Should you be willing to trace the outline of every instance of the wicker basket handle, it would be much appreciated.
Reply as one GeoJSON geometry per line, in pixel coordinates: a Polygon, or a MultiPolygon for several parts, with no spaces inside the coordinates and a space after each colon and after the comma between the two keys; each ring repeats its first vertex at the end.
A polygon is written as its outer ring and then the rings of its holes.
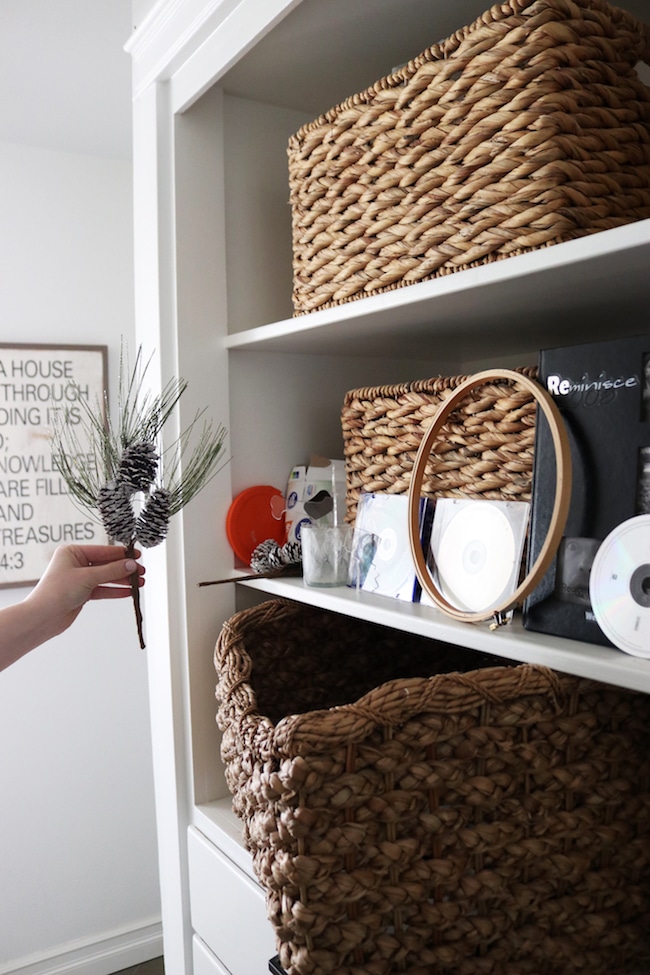
{"type": "Polygon", "coordinates": [[[564,423],[557,407],[550,395],[536,382],[523,374],[506,369],[495,369],[481,372],[471,376],[457,387],[454,392],[440,407],[420,444],[413,469],[408,498],[409,542],[418,578],[423,588],[441,611],[455,619],[468,622],[479,622],[492,618],[500,622],[503,614],[523,602],[524,598],[538,585],[554,558],[563,535],[569,508],[572,484],[570,447],[564,423]],[[538,406],[542,409],[549,424],[554,446],[556,462],[555,497],[551,520],[543,546],[531,570],[515,591],[496,607],[478,612],[461,610],[449,603],[437,589],[430,574],[420,540],[419,505],[426,464],[430,453],[449,415],[470,391],[487,382],[500,379],[519,384],[532,393],[538,406]]]}

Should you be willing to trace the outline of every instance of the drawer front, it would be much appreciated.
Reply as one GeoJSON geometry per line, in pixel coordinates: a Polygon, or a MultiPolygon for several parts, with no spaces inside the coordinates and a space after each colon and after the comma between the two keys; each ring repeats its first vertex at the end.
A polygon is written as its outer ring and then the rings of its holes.
{"type": "Polygon", "coordinates": [[[195,935],[192,942],[193,962],[193,975],[231,975],[228,972],[202,941],[195,935]]]}
{"type": "MultiPolygon", "coordinates": [[[[199,832],[193,827],[189,827],[188,838],[191,918],[194,931],[231,975],[263,975],[268,972],[268,960],[276,954],[274,932],[266,914],[263,890],[199,832]]],[[[208,968],[204,975],[214,975],[208,968]]]]}

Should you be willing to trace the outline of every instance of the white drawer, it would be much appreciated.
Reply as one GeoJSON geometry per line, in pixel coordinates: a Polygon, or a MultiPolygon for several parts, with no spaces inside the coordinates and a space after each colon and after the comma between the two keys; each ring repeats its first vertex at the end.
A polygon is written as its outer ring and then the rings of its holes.
{"type": "Polygon", "coordinates": [[[195,935],[192,942],[193,964],[193,975],[230,975],[218,960],[201,940],[195,935]]]}
{"type": "MultiPolygon", "coordinates": [[[[276,953],[274,932],[266,914],[264,894],[258,884],[245,874],[194,827],[188,829],[188,844],[191,920],[194,931],[216,957],[215,962],[222,964],[230,975],[267,975],[269,961],[276,953]]],[[[198,969],[197,975],[221,975],[220,968],[212,969],[198,969]]]]}

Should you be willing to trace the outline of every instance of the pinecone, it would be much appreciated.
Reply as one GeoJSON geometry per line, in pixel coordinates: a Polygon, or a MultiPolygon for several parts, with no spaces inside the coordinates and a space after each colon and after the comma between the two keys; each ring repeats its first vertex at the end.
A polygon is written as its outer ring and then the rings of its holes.
{"type": "Polygon", "coordinates": [[[128,546],[133,540],[135,529],[135,518],[131,504],[129,490],[122,484],[112,481],[99,490],[97,502],[97,507],[100,513],[103,525],[108,535],[121,544],[128,546]]]}
{"type": "Polygon", "coordinates": [[[140,491],[147,491],[154,480],[158,469],[159,456],[154,445],[150,442],[141,441],[129,444],[125,449],[121,458],[117,478],[123,484],[133,493],[140,491]]]}
{"type": "Polygon", "coordinates": [[[138,517],[135,529],[137,540],[146,548],[153,547],[161,543],[167,535],[171,513],[171,494],[163,488],[158,488],[148,498],[143,509],[138,517]]]}
{"type": "Polygon", "coordinates": [[[281,570],[288,565],[300,563],[301,559],[301,547],[300,542],[288,542],[281,546],[272,538],[261,543],[253,550],[250,561],[250,565],[254,572],[259,573],[281,570]]]}

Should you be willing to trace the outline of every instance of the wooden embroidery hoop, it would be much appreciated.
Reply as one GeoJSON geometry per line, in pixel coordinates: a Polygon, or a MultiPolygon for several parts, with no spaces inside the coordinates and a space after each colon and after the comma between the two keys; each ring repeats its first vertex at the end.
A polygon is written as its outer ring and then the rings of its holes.
{"type": "Polygon", "coordinates": [[[542,386],[523,374],[507,369],[495,369],[476,373],[458,386],[453,393],[440,407],[420,444],[413,469],[408,498],[409,543],[418,578],[424,591],[428,594],[437,608],[454,619],[467,622],[481,622],[493,618],[498,623],[503,622],[503,615],[522,603],[526,596],[535,589],[545,574],[554,558],[563,535],[571,499],[572,477],[570,446],[564,423],[555,402],[542,386]],[[437,588],[430,573],[420,539],[419,505],[427,460],[449,414],[470,391],[493,380],[506,380],[522,386],[530,392],[543,412],[549,425],[554,447],[556,464],[555,495],[551,519],[544,543],[534,564],[514,593],[510,594],[498,605],[487,610],[469,611],[459,609],[447,601],[437,588]]]}

